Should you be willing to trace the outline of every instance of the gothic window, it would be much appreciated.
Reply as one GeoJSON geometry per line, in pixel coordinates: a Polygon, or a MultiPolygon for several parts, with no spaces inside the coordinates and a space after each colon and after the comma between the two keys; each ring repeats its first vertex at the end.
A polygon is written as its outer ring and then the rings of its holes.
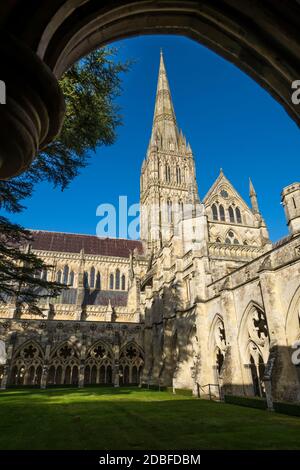
{"type": "Polygon", "coordinates": [[[218,210],[216,205],[214,203],[212,206],[212,210],[213,220],[216,220],[217,222],[218,218],[218,210]]]}
{"type": "Polygon", "coordinates": [[[84,272],[83,282],[85,290],[86,289],[90,288],[89,287],[89,279],[88,272],[84,272]]]}
{"type": "Polygon", "coordinates": [[[119,362],[120,366],[120,383],[125,385],[126,384],[139,384],[142,371],[144,363],[144,359],[143,354],[139,347],[131,343],[123,348],[120,354],[120,358],[119,362]]]}
{"type": "Polygon", "coordinates": [[[63,284],[67,285],[68,283],[69,272],[69,268],[66,264],[64,267],[63,274],[63,284]]]}
{"type": "Polygon", "coordinates": [[[170,167],[167,163],[165,166],[165,178],[166,182],[170,182],[171,180],[171,172],[170,167]]]}
{"type": "Polygon", "coordinates": [[[85,366],[84,381],[85,385],[90,384],[112,384],[112,354],[108,346],[104,343],[98,342],[91,347],[87,354],[87,357],[85,362],[85,366]]]}
{"type": "Polygon", "coordinates": [[[12,364],[10,380],[11,385],[40,385],[42,373],[43,359],[44,359],[42,349],[34,342],[26,342],[16,353],[12,359],[12,364]]]}
{"type": "Polygon", "coordinates": [[[61,283],[62,273],[60,269],[56,274],[56,281],[59,283],[61,283]]]}
{"type": "Polygon", "coordinates": [[[95,285],[95,269],[93,266],[90,271],[90,288],[93,289],[94,289],[95,285]]]}
{"type": "Polygon", "coordinates": [[[125,275],[122,275],[122,279],[121,283],[122,287],[122,290],[125,290],[126,288],[126,280],[125,275]]]}
{"type": "Polygon", "coordinates": [[[220,205],[219,207],[220,219],[221,221],[225,221],[225,213],[223,205],[220,205]]]}
{"type": "Polygon", "coordinates": [[[227,237],[225,240],[225,244],[231,244],[232,243],[230,238],[227,237]]]}
{"type": "Polygon", "coordinates": [[[101,276],[99,271],[97,272],[96,283],[96,289],[101,290],[101,276]]]}
{"type": "Polygon", "coordinates": [[[176,176],[177,184],[181,184],[181,170],[177,165],[176,170],[176,176]]]}
{"type": "Polygon", "coordinates": [[[109,287],[112,291],[114,288],[114,275],[112,274],[110,274],[110,278],[109,287]]]}
{"type": "Polygon", "coordinates": [[[240,209],[237,206],[236,211],[236,219],[238,224],[241,224],[242,222],[242,218],[240,209]]]}
{"type": "Polygon", "coordinates": [[[78,385],[78,380],[80,361],[79,354],[77,350],[72,344],[64,343],[53,352],[50,357],[49,363],[48,384],[57,385],[78,385]]]}
{"type": "Polygon", "coordinates": [[[116,271],[115,289],[118,290],[120,289],[120,271],[118,268],[116,271]]]}
{"type": "Polygon", "coordinates": [[[73,271],[71,271],[69,277],[69,284],[72,288],[74,285],[74,278],[75,276],[73,271]]]}
{"type": "Polygon", "coordinates": [[[167,217],[168,223],[172,223],[173,218],[172,207],[172,203],[169,199],[167,202],[167,217]]]}
{"type": "Polygon", "coordinates": [[[229,219],[231,223],[234,223],[235,222],[235,218],[233,208],[230,206],[228,210],[229,215],[229,219]]]}

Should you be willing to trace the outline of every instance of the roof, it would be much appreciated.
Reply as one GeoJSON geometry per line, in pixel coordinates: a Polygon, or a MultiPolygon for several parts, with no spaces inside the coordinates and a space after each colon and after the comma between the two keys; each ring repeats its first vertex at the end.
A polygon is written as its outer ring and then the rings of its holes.
{"type": "Polygon", "coordinates": [[[98,238],[97,236],[66,233],[57,232],[39,231],[32,230],[31,232],[33,236],[32,247],[34,250],[49,251],[75,253],[79,253],[83,249],[86,254],[117,257],[129,258],[131,251],[137,249],[138,254],[143,254],[143,246],[141,241],[137,240],[106,238],[98,238]]]}

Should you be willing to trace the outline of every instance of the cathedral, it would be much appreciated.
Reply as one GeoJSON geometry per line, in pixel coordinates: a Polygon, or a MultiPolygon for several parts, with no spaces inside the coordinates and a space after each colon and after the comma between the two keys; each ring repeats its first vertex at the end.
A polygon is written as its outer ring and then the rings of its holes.
{"type": "Polygon", "coordinates": [[[250,204],[241,197],[222,170],[204,198],[199,200],[193,151],[177,123],[163,56],[161,52],[152,134],[141,170],[140,188],[141,218],[141,240],[101,238],[95,236],[33,230],[32,250],[52,268],[39,274],[49,280],[56,280],[67,286],[58,297],[45,299],[41,304],[42,316],[29,309],[18,310],[14,303],[0,304],[0,339],[5,345],[5,361],[0,367],[1,389],[18,385],[44,388],[57,385],[87,386],[91,384],[157,386],[191,390],[194,394],[218,396],[224,394],[262,397],[269,393],[274,400],[300,401],[300,360],[295,353],[300,344],[300,183],[294,183],[283,189],[281,197],[286,216],[289,235],[275,243],[271,243],[253,183],[249,182],[250,204]]]}

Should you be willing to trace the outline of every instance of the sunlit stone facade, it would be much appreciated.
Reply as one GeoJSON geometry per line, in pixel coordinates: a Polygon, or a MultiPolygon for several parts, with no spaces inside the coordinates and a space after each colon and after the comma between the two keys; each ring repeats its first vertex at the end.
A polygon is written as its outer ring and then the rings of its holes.
{"type": "Polygon", "coordinates": [[[260,211],[258,198],[251,180],[249,187],[250,205],[240,196],[222,170],[206,196],[200,201],[196,179],[194,158],[191,146],[178,128],[163,57],[161,53],[157,93],[151,137],[141,172],[141,241],[107,239],[73,234],[34,232],[33,251],[54,267],[49,272],[40,274],[60,281],[69,286],[58,299],[50,299],[42,305],[44,316],[40,317],[30,311],[17,311],[14,304],[3,304],[0,308],[0,339],[5,343],[7,359],[1,370],[1,388],[19,384],[46,387],[51,385],[72,384],[82,387],[91,384],[147,384],[191,389],[194,393],[219,395],[220,390],[228,394],[264,396],[267,390],[275,400],[300,401],[300,376],[295,353],[300,334],[300,183],[294,183],[283,190],[282,195],[289,231],[288,236],[274,244],[270,241],[266,224],[260,211]]]}

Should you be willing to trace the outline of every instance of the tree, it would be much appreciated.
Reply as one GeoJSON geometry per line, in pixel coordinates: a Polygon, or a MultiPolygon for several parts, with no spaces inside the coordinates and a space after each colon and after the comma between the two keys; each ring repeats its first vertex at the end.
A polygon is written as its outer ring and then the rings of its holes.
{"type": "MultiPolygon", "coordinates": [[[[79,174],[80,170],[88,164],[90,154],[100,146],[113,144],[116,138],[116,129],[122,122],[119,108],[114,101],[121,91],[121,74],[128,71],[130,66],[129,61],[123,64],[115,60],[117,50],[112,48],[98,49],[75,64],[67,71],[59,82],[65,97],[66,107],[66,114],[64,124],[60,134],[57,138],[39,153],[28,170],[21,175],[8,181],[0,181],[0,207],[6,211],[16,213],[24,209],[23,200],[31,196],[37,183],[43,181],[47,181],[62,190],[79,174]]],[[[56,296],[64,286],[46,280],[35,274],[49,268],[27,248],[32,240],[30,232],[16,224],[11,223],[6,217],[0,217],[0,300],[4,301],[9,297],[14,297],[18,302],[36,306],[39,300],[46,296],[56,296]]]]}

